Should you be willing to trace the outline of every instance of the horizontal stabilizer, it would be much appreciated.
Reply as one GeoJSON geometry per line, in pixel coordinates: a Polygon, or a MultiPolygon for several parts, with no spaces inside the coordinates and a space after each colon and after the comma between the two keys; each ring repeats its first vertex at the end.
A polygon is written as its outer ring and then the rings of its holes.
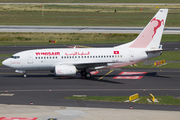
{"type": "Polygon", "coordinates": [[[144,52],[148,53],[152,53],[157,52],[166,51],[177,50],[175,49],[156,49],[154,50],[148,50],[144,52]]]}

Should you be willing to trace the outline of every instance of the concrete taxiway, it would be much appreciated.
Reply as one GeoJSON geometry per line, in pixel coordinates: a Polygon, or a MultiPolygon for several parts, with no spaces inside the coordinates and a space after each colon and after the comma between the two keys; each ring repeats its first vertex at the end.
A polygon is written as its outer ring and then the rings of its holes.
{"type": "MultiPolygon", "coordinates": [[[[143,27],[109,27],[91,26],[5,26],[1,25],[0,28],[0,32],[37,32],[54,33],[139,33],[145,28],[143,27]]],[[[163,34],[180,34],[180,28],[178,27],[165,27],[164,30],[163,34]]]]}
{"type": "Polygon", "coordinates": [[[10,119],[0,119],[3,120],[22,120],[17,118],[21,117],[20,116],[24,118],[23,120],[27,120],[26,119],[30,120],[34,119],[41,120],[117,120],[121,119],[130,120],[145,120],[143,119],[150,120],[154,119],[163,120],[179,120],[180,115],[179,112],[175,111],[159,111],[155,110],[155,111],[148,110],[144,110],[124,109],[111,109],[93,108],[73,107],[46,106],[22,105],[0,105],[0,116],[9,117],[13,117],[14,119],[8,118],[10,119]],[[5,112],[9,110],[9,113],[5,112]]]}

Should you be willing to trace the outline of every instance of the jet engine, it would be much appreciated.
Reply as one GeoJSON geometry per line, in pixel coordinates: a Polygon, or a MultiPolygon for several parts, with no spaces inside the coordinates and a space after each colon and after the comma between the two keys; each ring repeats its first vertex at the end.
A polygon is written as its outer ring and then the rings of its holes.
{"type": "Polygon", "coordinates": [[[77,71],[76,67],[72,65],[56,65],[55,68],[54,72],[55,76],[64,76],[75,75],[77,71]]]}

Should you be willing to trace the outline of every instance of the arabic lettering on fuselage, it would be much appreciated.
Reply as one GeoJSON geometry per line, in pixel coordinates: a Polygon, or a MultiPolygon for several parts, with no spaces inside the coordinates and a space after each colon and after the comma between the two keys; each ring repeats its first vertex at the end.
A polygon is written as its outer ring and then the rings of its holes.
{"type": "Polygon", "coordinates": [[[90,52],[75,52],[71,53],[65,53],[65,55],[73,55],[71,56],[80,55],[90,55],[90,52]]]}

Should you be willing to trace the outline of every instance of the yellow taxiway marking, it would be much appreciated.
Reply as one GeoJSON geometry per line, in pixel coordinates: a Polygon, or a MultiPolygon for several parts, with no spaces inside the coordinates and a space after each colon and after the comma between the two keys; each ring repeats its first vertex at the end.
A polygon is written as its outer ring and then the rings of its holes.
{"type": "Polygon", "coordinates": [[[112,72],[114,71],[112,70],[110,71],[103,76],[98,79],[100,80],[106,76],[107,75],[111,73],[112,72]]]}

